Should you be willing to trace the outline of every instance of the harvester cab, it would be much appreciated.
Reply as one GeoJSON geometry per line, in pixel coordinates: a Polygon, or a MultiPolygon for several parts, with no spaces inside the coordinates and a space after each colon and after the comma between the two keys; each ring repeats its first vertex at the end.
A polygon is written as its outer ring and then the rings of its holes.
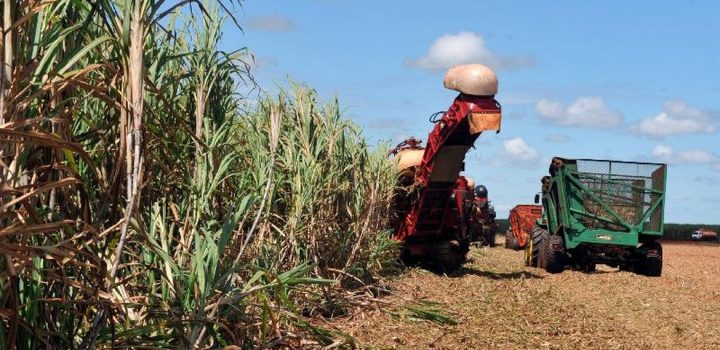
{"type": "Polygon", "coordinates": [[[470,230],[471,242],[477,242],[483,246],[494,246],[497,229],[497,225],[495,221],[496,215],[494,207],[488,197],[488,189],[483,185],[478,185],[473,188],[473,197],[469,206],[470,212],[469,226],[470,230]]]}
{"type": "Polygon", "coordinates": [[[395,225],[394,238],[403,243],[403,259],[407,262],[432,261],[444,269],[458,268],[464,261],[469,248],[470,238],[468,224],[467,199],[474,194],[465,177],[459,175],[464,169],[464,160],[466,154],[483,131],[500,131],[501,107],[494,97],[499,85],[493,71],[482,65],[474,64],[453,67],[447,73],[444,80],[444,87],[460,92],[449,108],[439,119],[434,119],[434,126],[428,137],[425,147],[421,146],[417,139],[406,140],[392,151],[399,170],[398,188],[395,194],[395,225]]]}

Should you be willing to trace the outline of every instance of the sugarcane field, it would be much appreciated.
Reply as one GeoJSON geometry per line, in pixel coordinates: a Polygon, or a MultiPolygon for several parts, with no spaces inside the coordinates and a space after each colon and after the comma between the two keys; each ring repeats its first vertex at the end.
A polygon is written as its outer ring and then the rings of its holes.
{"type": "Polygon", "coordinates": [[[189,0],[0,0],[0,349],[327,349],[720,349],[720,47],[712,44],[720,34],[720,3],[696,1],[642,3],[491,1],[189,0]]]}

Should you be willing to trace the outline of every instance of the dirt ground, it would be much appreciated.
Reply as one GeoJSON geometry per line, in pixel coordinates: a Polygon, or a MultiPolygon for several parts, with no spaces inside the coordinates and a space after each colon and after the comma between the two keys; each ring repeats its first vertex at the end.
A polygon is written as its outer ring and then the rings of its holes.
{"type": "Polygon", "coordinates": [[[663,276],[656,278],[641,276],[600,265],[596,273],[572,271],[551,275],[541,270],[523,267],[523,252],[512,251],[499,246],[492,248],[473,248],[465,267],[453,275],[438,275],[419,268],[411,269],[389,283],[393,294],[381,298],[377,308],[359,309],[349,317],[333,319],[324,325],[353,336],[361,348],[396,349],[525,349],[720,349],[720,245],[665,242],[663,276]],[[445,322],[431,321],[421,310],[451,318],[445,322]],[[408,311],[419,309],[420,313],[408,311]]]}

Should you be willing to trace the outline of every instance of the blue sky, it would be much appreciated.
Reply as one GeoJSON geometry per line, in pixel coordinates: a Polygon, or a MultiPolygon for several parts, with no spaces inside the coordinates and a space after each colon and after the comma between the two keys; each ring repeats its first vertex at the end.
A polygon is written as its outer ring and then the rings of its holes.
{"type": "Polygon", "coordinates": [[[425,140],[433,125],[426,120],[431,113],[447,109],[456,94],[441,85],[446,67],[458,63],[484,63],[495,68],[500,82],[498,99],[503,106],[503,131],[499,134],[482,134],[466,160],[467,175],[487,186],[501,218],[515,204],[531,202],[552,156],[658,161],[670,163],[666,221],[720,224],[720,44],[720,3],[697,1],[578,2],[574,1],[441,1],[247,0],[239,17],[244,33],[228,25],[223,42],[228,49],[246,46],[256,55],[255,75],[261,87],[272,92],[289,78],[317,89],[325,99],[337,95],[347,117],[362,125],[369,141],[389,140],[396,142],[413,135],[425,140]]]}

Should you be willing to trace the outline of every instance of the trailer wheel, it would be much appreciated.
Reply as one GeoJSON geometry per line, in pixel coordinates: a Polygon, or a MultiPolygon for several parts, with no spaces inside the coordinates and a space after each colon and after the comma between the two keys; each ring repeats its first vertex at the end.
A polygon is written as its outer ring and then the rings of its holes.
{"type": "Polygon", "coordinates": [[[520,248],[519,243],[517,239],[509,228],[506,232],[505,237],[505,247],[510,249],[517,250],[520,248]]]}
{"type": "Polygon", "coordinates": [[[526,266],[535,267],[539,267],[540,250],[544,236],[543,232],[547,232],[546,230],[535,224],[531,232],[531,239],[525,247],[526,253],[526,266]]]}
{"type": "Polygon", "coordinates": [[[541,255],[539,263],[540,267],[544,268],[548,273],[559,273],[563,271],[565,267],[564,244],[562,237],[555,235],[551,235],[546,231],[544,231],[541,249],[541,255]],[[556,247],[563,247],[559,249],[556,247]]]}
{"type": "Polygon", "coordinates": [[[636,273],[647,276],[658,277],[662,275],[662,247],[660,243],[654,241],[643,244],[639,249],[642,257],[638,262],[635,268],[636,273]]]}

